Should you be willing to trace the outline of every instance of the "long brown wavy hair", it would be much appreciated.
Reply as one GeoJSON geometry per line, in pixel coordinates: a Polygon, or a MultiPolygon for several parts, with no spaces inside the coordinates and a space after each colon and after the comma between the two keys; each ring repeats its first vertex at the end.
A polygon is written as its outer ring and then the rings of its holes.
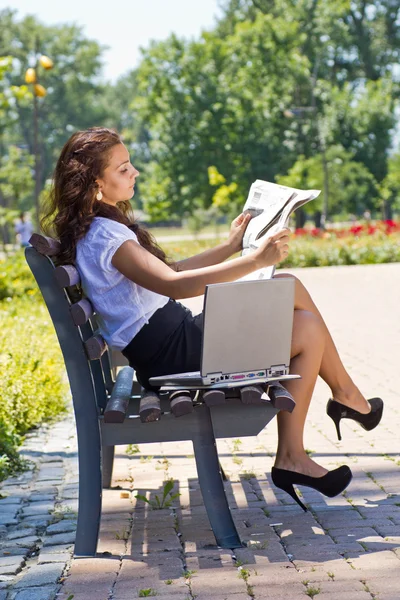
{"type": "Polygon", "coordinates": [[[167,264],[173,267],[165,254],[148,231],[135,222],[130,200],[120,202],[114,207],[96,199],[97,188],[96,179],[102,176],[108,164],[112,147],[124,143],[117,132],[107,128],[95,127],[74,133],[63,147],[54,172],[53,183],[41,223],[43,231],[48,235],[56,238],[60,241],[61,249],[57,257],[57,264],[71,264],[75,263],[77,242],[87,234],[94,217],[105,217],[128,226],[137,236],[140,245],[167,264]]]}

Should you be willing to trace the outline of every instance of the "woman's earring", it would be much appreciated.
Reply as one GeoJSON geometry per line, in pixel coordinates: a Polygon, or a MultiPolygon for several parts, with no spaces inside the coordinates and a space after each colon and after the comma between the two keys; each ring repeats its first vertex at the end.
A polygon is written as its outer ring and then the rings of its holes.
{"type": "Polygon", "coordinates": [[[103,197],[103,195],[100,189],[96,195],[96,199],[99,201],[101,201],[103,197]]]}

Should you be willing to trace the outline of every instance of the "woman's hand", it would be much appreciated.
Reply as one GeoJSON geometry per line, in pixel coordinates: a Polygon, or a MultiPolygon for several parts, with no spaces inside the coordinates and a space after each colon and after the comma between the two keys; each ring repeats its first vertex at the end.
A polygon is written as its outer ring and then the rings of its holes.
{"type": "Polygon", "coordinates": [[[283,228],[276,233],[269,236],[267,235],[262,238],[259,246],[255,252],[260,268],[277,264],[286,258],[289,252],[289,237],[290,229],[286,228],[283,228]]]}
{"type": "Polygon", "coordinates": [[[236,253],[242,249],[242,242],[245,230],[248,224],[252,217],[248,214],[242,213],[232,221],[229,234],[228,241],[229,244],[232,249],[232,253],[236,253]]]}

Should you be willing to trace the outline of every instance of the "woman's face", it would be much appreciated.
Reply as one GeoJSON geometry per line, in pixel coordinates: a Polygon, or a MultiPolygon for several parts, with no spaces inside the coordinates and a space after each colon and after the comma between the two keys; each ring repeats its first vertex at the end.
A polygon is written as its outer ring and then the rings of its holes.
{"type": "Polygon", "coordinates": [[[103,196],[102,201],[106,203],[114,206],[119,202],[131,199],[134,194],[134,187],[136,178],[140,174],[130,162],[129,152],[123,144],[118,144],[112,148],[109,159],[109,162],[103,173],[102,177],[97,179],[96,182],[103,196]]]}

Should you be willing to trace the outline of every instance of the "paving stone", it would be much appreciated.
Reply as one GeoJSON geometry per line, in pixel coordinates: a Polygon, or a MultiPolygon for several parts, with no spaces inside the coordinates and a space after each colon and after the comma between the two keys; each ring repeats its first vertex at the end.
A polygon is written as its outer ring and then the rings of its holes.
{"type": "Polygon", "coordinates": [[[30,527],[39,528],[46,527],[55,520],[53,515],[39,515],[37,516],[30,516],[24,517],[21,523],[27,525],[25,526],[30,527]]]}
{"type": "Polygon", "coordinates": [[[22,514],[26,517],[31,516],[42,515],[46,515],[54,511],[54,502],[35,502],[30,504],[22,509],[22,514]]]}
{"type": "Polygon", "coordinates": [[[90,587],[94,598],[101,598],[102,593],[107,599],[108,594],[117,578],[117,574],[119,570],[119,560],[103,558],[80,558],[82,559],[74,560],[68,573],[64,585],[64,590],[74,594],[78,594],[84,592],[90,587]]]}
{"type": "Polygon", "coordinates": [[[5,575],[12,575],[14,576],[21,571],[22,565],[22,563],[19,564],[15,563],[7,566],[0,566],[0,576],[5,575]]]}
{"type": "Polygon", "coordinates": [[[36,530],[35,528],[27,527],[19,527],[19,528],[15,530],[8,533],[5,541],[14,540],[22,538],[31,536],[36,535],[36,530]]]}
{"type": "Polygon", "coordinates": [[[69,532],[71,533],[66,532],[68,533],[62,533],[49,536],[46,536],[46,537],[43,544],[44,547],[53,545],[62,544],[67,544],[74,543],[75,539],[75,532],[69,532]]]}
{"type": "MultiPolygon", "coordinates": [[[[221,595],[217,595],[206,593],[200,593],[196,596],[196,600],[250,600],[250,596],[246,593],[237,593],[228,595],[226,594],[221,595]]],[[[162,600],[167,600],[164,596],[162,600]]],[[[172,596],[171,599],[172,600],[172,596]]]]}
{"type": "Polygon", "coordinates": [[[46,482],[36,482],[35,486],[35,490],[31,492],[30,498],[43,495],[53,495],[57,496],[58,490],[57,486],[52,486],[48,485],[46,482]]]}
{"type": "Polygon", "coordinates": [[[36,565],[31,567],[27,572],[23,574],[22,578],[17,581],[14,586],[15,589],[35,587],[48,585],[57,583],[58,580],[61,576],[64,570],[64,565],[59,563],[54,564],[36,565]]]}
{"type": "Polygon", "coordinates": [[[52,461],[48,461],[46,457],[46,460],[41,462],[40,470],[48,469],[50,470],[63,468],[64,464],[63,460],[61,459],[56,460],[52,461]]]}
{"type": "Polygon", "coordinates": [[[57,596],[58,586],[44,586],[39,589],[30,588],[28,589],[19,591],[15,596],[14,600],[54,600],[57,596]]]}
{"type": "Polygon", "coordinates": [[[66,552],[71,553],[73,548],[73,544],[69,544],[65,544],[46,546],[44,550],[47,554],[62,553],[66,552]]]}
{"type": "Polygon", "coordinates": [[[60,498],[63,500],[76,499],[79,497],[79,491],[77,488],[76,490],[74,489],[75,490],[65,491],[60,494],[60,498]]]}
{"type": "Polygon", "coordinates": [[[72,499],[65,500],[63,499],[64,500],[58,502],[56,507],[56,511],[57,510],[64,513],[67,518],[67,514],[76,513],[78,510],[78,500],[72,499]]]}
{"type": "Polygon", "coordinates": [[[0,498],[0,510],[4,510],[5,505],[19,505],[23,502],[24,498],[24,497],[20,496],[10,495],[3,498],[0,498]]]}
{"type": "Polygon", "coordinates": [[[76,531],[77,523],[73,521],[63,519],[57,523],[55,523],[46,528],[46,533],[47,535],[72,532],[76,531]]]}
{"type": "Polygon", "coordinates": [[[13,546],[9,546],[5,545],[5,546],[0,547],[0,558],[4,557],[13,556],[17,556],[22,554],[26,555],[29,551],[30,549],[29,547],[23,548],[25,547],[13,546]]]}
{"type": "Polygon", "coordinates": [[[0,514],[0,525],[7,525],[5,526],[17,525],[19,520],[14,517],[6,514],[0,514]]]}
{"type": "Polygon", "coordinates": [[[29,536],[12,540],[13,541],[13,545],[17,547],[30,548],[38,544],[41,540],[41,538],[35,535],[31,536],[29,536]]]}
{"type": "Polygon", "coordinates": [[[9,556],[0,556],[0,567],[3,567],[8,566],[14,564],[20,564],[23,560],[24,562],[24,556],[21,554],[17,555],[9,556]]]}
{"type": "Polygon", "coordinates": [[[49,481],[62,480],[64,475],[64,469],[62,468],[41,468],[38,475],[37,480],[40,481],[49,481]]]}
{"type": "MultiPolygon", "coordinates": [[[[365,591],[352,591],[350,595],[346,590],[343,594],[351,600],[371,600],[371,594],[365,591]]],[[[338,600],[339,597],[336,591],[332,592],[327,592],[323,591],[318,594],[318,600],[338,600]]],[[[379,600],[385,600],[385,598],[379,596],[379,600]]],[[[397,598],[393,598],[393,600],[397,600],[397,598]]]]}
{"type": "Polygon", "coordinates": [[[39,493],[37,494],[32,494],[29,499],[30,504],[31,503],[42,502],[51,501],[55,500],[56,496],[56,493],[50,494],[39,493]]]}
{"type": "Polygon", "coordinates": [[[71,557],[71,553],[67,552],[53,553],[40,552],[38,559],[38,564],[55,563],[67,563],[71,557]]]}

